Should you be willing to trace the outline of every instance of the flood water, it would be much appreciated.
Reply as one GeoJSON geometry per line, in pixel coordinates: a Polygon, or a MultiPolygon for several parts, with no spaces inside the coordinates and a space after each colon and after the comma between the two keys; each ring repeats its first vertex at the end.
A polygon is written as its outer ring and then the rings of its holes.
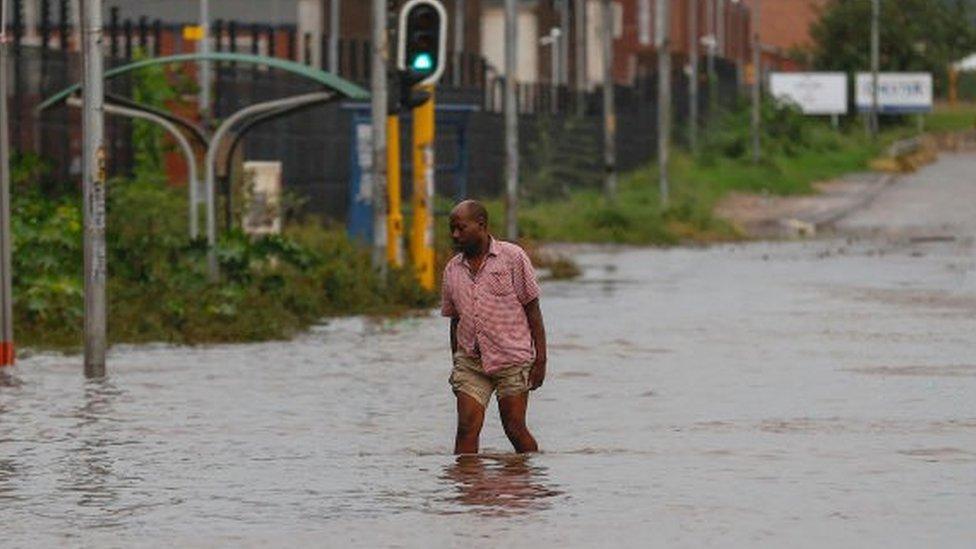
{"type": "Polygon", "coordinates": [[[398,320],[337,319],[290,342],[193,348],[147,347],[112,349],[107,380],[85,381],[79,357],[34,355],[8,370],[0,394],[0,520],[3,546],[200,546],[227,545],[592,547],[597,546],[972,547],[976,540],[976,252],[972,239],[931,238],[904,242],[835,240],[690,249],[593,251],[577,257],[586,274],[578,281],[546,283],[542,302],[550,339],[550,378],[530,402],[530,424],[544,452],[526,457],[512,455],[492,404],[482,437],[484,457],[453,458],[453,398],[448,387],[447,323],[433,314],[398,320]]]}

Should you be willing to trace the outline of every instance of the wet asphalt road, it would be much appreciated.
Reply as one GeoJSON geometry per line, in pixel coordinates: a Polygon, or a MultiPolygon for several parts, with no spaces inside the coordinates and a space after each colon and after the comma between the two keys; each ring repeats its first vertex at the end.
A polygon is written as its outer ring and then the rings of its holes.
{"type": "Polygon", "coordinates": [[[543,308],[550,337],[550,379],[530,403],[530,423],[545,452],[524,459],[512,455],[492,407],[483,437],[484,457],[460,461],[450,456],[453,422],[446,321],[433,315],[397,320],[342,319],[330,322],[291,342],[197,348],[145,347],[113,349],[105,382],[84,381],[79,357],[36,356],[20,361],[0,390],[0,520],[3,546],[250,546],[314,544],[320,546],[471,546],[972,547],[976,536],[976,184],[976,156],[951,156],[890,188],[867,209],[841,222],[841,234],[813,241],[746,244],[697,249],[629,249],[590,251],[577,257],[585,272],[581,280],[544,284],[543,308]]]}

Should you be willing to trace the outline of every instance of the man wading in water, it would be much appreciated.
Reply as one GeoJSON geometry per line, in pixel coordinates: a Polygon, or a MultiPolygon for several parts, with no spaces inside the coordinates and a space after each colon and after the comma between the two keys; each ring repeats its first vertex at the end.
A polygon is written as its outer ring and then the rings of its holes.
{"type": "Polygon", "coordinates": [[[488,216],[483,204],[469,199],[457,205],[450,214],[450,231],[455,248],[460,252],[449,261],[444,271],[442,293],[442,315],[451,319],[450,338],[453,361],[450,383],[457,398],[458,421],[454,454],[473,454],[479,451],[479,436],[492,392],[497,392],[497,399],[504,431],[518,453],[535,452],[539,447],[525,423],[529,391],[539,388],[545,379],[547,357],[545,331],[539,304],[539,289],[530,260],[520,246],[494,239],[488,232],[488,216]]]}

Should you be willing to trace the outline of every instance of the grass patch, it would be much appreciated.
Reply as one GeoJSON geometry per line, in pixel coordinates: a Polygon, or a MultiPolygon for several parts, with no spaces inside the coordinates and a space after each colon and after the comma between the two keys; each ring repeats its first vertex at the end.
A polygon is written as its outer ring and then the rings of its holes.
{"type": "Polygon", "coordinates": [[[976,130],[976,102],[960,102],[954,106],[944,103],[937,104],[934,111],[925,117],[925,127],[927,131],[937,133],[976,130]]]}

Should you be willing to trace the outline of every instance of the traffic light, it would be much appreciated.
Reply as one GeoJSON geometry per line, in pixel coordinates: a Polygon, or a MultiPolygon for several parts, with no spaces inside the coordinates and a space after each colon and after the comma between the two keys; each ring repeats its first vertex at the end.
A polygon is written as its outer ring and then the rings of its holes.
{"type": "Polygon", "coordinates": [[[446,52],[446,36],[447,16],[443,5],[437,0],[409,0],[403,7],[400,13],[398,39],[398,55],[397,64],[399,69],[407,74],[406,80],[419,79],[412,84],[429,85],[435,84],[445,70],[446,52]]]}

